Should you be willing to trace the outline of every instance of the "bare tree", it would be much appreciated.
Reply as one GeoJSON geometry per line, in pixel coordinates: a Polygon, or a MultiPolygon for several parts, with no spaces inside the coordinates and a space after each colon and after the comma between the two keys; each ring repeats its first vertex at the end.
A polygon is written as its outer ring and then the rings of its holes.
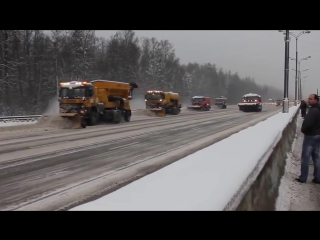
{"type": "Polygon", "coordinates": [[[69,81],[73,79],[86,79],[91,80],[97,78],[128,82],[136,81],[141,89],[157,88],[162,90],[179,92],[182,97],[187,97],[200,94],[214,97],[218,95],[227,95],[230,102],[237,102],[246,91],[253,91],[267,98],[276,98],[281,96],[281,90],[268,86],[260,86],[250,77],[241,79],[238,75],[216,69],[215,64],[203,64],[191,63],[183,66],[175,54],[174,46],[167,40],[158,40],[154,38],[143,38],[139,40],[131,29],[119,31],[109,39],[95,38],[95,30],[72,30],[68,31],[52,30],[49,35],[40,30],[0,30],[0,115],[18,115],[41,114],[50,100],[56,100],[58,85],[61,81],[69,81]]]}

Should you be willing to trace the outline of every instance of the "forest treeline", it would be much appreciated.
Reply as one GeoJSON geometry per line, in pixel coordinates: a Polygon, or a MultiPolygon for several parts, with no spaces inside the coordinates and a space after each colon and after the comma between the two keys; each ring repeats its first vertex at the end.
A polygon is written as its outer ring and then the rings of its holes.
{"type": "Polygon", "coordinates": [[[134,92],[134,96],[142,96],[145,90],[156,89],[178,92],[186,102],[192,95],[206,95],[214,98],[223,95],[227,97],[229,103],[237,103],[243,94],[253,92],[262,95],[263,99],[276,98],[282,97],[282,91],[270,86],[256,84],[253,78],[247,77],[242,79],[235,73],[218,68],[213,64],[209,63],[201,65],[197,63],[181,64],[173,46],[168,40],[161,40],[154,38],[138,38],[133,30],[125,30],[119,31],[109,39],[96,37],[94,30],[52,30],[48,35],[48,31],[38,30],[0,30],[0,115],[20,115],[41,114],[45,109],[50,101],[57,101],[57,87],[59,82],[81,79],[91,80],[100,79],[128,82],[134,81],[139,85],[139,89],[134,92]]]}

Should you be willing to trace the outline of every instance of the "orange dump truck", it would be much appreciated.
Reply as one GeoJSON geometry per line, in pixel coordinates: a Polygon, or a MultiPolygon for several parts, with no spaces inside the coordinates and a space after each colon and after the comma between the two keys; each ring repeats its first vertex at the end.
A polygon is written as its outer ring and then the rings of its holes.
{"type": "Polygon", "coordinates": [[[73,127],[80,128],[85,128],[87,125],[92,126],[96,124],[98,120],[107,121],[115,123],[119,123],[123,120],[129,123],[131,116],[131,110],[129,101],[132,99],[132,93],[134,88],[138,88],[138,86],[135,82],[129,83],[119,82],[104,80],[94,80],[90,82],[82,81],[73,81],[61,83],[59,91],[59,103],[60,111],[59,113],[61,117],[70,119],[73,123],[73,127]]]}

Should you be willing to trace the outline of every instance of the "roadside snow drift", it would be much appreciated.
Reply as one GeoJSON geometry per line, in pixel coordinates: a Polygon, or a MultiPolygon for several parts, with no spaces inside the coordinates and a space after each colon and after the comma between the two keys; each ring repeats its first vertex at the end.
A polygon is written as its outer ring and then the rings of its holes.
{"type": "Polygon", "coordinates": [[[37,122],[9,122],[3,123],[5,122],[0,122],[0,127],[7,127],[11,126],[10,127],[12,126],[25,125],[35,124],[37,122]]]}
{"type": "Polygon", "coordinates": [[[290,121],[298,109],[298,105],[290,108],[289,113],[279,113],[271,117],[266,120],[246,129],[202,150],[188,156],[156,172],[146,176],[126,186],[99,199],[76,207],[70,210],[223,210],[256,166],[259,160],[290,121]]]}

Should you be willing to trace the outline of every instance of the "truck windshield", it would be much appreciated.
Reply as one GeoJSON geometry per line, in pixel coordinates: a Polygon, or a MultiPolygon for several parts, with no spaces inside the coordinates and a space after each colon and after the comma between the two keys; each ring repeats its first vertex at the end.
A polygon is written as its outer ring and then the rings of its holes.
{"type": "Polygon", "coordinates": [[[63,98],[81,98],[86,96],[85,93],[86,92],[84,87],[81,88],[79,87],[71,89],[67,88],[61,88],[59,94],[60,97],[63,98]]]}
{"type": "Polygon", "coordinates": [[[192,98],[192,102],[195,103],[199,103],[203,101],[205,99],[203,98],[192,98]]]}
{"type": "Polygon", "coordinates": [[[225,99],[219,98],[215,99],[216,104],[217,103],[220,103],[225,101],[225,99]]]}
{"type": "Polygon", "coordinates": [[[249,97],[244,97],[243,100],[245,100],[247,102],[252,102],[259,101],[259,98],[256,96],[251,96],[249,97]]]}
{"type": "Polygon", "coordinates": [[[145,95],[145,99],[148,100],[157,100],[164,99],[164,94],[162,93],[149,93],[145,95]]]}

